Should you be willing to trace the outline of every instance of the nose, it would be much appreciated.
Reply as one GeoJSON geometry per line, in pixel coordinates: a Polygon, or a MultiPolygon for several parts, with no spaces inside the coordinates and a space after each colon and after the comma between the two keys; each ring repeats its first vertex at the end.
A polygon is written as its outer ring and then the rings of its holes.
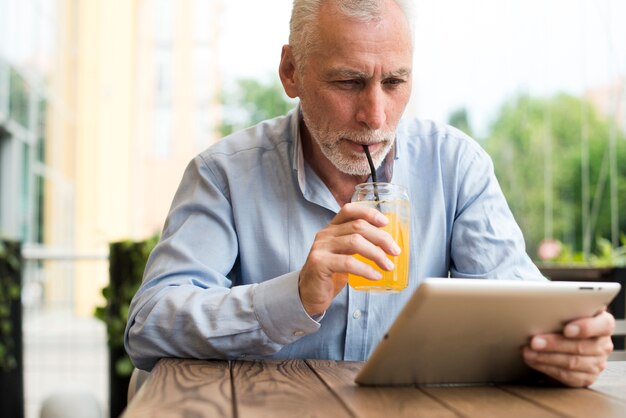
{"type": "Polygon", "coordinates": [[[375,85],[369,86],[360,93],[359,98],[356,116],[357,122],[365,125],[372,130],[377,130],[383,128],[386,121],[385,96],[380,85],[375,85]]]}

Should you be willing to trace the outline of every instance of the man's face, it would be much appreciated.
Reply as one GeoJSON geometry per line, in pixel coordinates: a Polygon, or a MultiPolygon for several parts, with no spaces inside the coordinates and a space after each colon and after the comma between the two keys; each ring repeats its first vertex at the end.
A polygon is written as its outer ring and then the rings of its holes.
{"type": "Polygon", "coordinates": [[[396,127],[409,99],[411,90],[412,46],[409,26],[402,12],[393,1],[389,1],[381,20],[366,23],[348,19],[332,9],[328,3],[322,6],[319,24],[319,39],[306,59],[304,67],[297,69],[298,90],[305,124],[312,139],[317,143],[325,157],[341,172],[353,175],[365,175],[369,173],[369,167],[362,145],[367,144],[377,167],[394,144],[396,127]]]}

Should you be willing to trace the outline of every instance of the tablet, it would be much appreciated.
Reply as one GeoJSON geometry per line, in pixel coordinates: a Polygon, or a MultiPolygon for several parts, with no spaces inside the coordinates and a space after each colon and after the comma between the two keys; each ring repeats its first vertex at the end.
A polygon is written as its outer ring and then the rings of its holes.
{"type": "Polygon", "coordinates": [[[430,278],[424,280],[411,297],[356,377],[355,382],[362,385],[484,384],[489,383],[520,382],[526,380],[534,373],[523,361],[521,350],[535,334],[561,332],[565,323],[578,318],[592,316],[608,305],[620,289],[619,283],[593,282],[568,282],[430,278]]]}

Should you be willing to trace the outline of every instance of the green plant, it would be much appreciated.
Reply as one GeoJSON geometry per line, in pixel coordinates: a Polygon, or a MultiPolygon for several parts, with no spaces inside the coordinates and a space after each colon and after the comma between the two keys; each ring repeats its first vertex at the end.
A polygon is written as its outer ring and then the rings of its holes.
{"type": "Polygon", "coordinates": [[[618,247],[614,248],[609,240],[600,237],[597,241],[597,253],[591,256],[591,264],[602,267],[626,267],[626,234],[621,234],[620,240],[622,245],[618,247]]]}
{"type": "Polygon", "coordinates": [[[598,252],[595,241],[587,248],[586,242],[600,236],[609,237],[615,227],[626,232],[626,216],[618,216],[618,225],[613,225],[612,207],[610,188],[612,175],[615,183],[620,185],[615,196],[617,203],[626,201],[626,140],[626,133],[619,130],[615,131],[615,147],[610,146],[611,133],[613,129],[611,118],[603,117],[589,98],[559,94],[548,97],[534,97],[521,94],[512,97],[502,105],[487,135],[482,144],[492,157],[496,174],[512,211],[524,234],[529,253],[534,255],[545,236],[559,237],[576,251],[586,249],[586,258],[590,260],[590,254],[598,252]],[[609,175],[609,151],[619,161],[616,172],[609,175]]]}
{"type": "MultiPolygon", "coordinates": [[[[141,283],[144,269],[149,255],[158,241],[158,235],[143,241],[123,241],[110,244],[109,267],[109,284],[101,290],[106,302],[104,306],[96,307],[95,316],[106,323],[109,349],[124,349],[124,332],[127,321],[130,303],[141,283]]],[[[130,376],[134,367],[127,355],[116,360],[115,369],[118,376],[130,376]]]]}
{"type": "Polygon", "coordinates": [[[287,97],[279,81],[275,79],[266,82],[254,79],[247,78],[237,80],[235,89],[220,93],[220,100],[224,107],[223,121],[218,128],[219,136],[226,136],[233,132],[253,125],[266,119],[285,114],[294,106],[295,102],[287,97]]]}
{"type": "Polygon", "coordinates": [[[9,371],[17,368],[17,362],[15,352],[15,341],[13,340],[12,307],[19,301],[21,292],[20,281],[22,262],[20,254],[21,248],[20,243],[0,240],[0,371],[9,371]]]}
{"type": "Polygon", "coordinates": [[[621,234],[620,240],[622,244],[617,247],[613,247],[611,242],[607,239],[601,237],[596,240],[596,252],[587,261],[582,252],[574,252],[569,245],[560,244],[561,248],[559,253],[556,257],[546,260],[546,264],[580,266],[603,267],[626,267],[626,234],[621,234]]]}

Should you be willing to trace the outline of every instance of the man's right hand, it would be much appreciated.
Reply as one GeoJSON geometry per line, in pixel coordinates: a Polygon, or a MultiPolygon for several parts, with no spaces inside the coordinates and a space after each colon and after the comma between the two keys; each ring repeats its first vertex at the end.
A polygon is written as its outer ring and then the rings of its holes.
{"type": "Polygon", "coordinates": [[[376,209],[367,207],[360,204],[348,203],[342,207],[331,223],[317,233],[309,254],[299,276],[299,291],[301,300],[307,313],[312,316],[324,313],[337,295],[347,283],[348,273],[357,275],[373,280],[381,279],[381,274],[372,267],[354,258],[352,254],[358,254],[373,261],[383,270],[390,271],[395,267],[386,254],[398,256],[401,250],[389,234],[379,228],[387,224],[388,219],[376,209]]]}

